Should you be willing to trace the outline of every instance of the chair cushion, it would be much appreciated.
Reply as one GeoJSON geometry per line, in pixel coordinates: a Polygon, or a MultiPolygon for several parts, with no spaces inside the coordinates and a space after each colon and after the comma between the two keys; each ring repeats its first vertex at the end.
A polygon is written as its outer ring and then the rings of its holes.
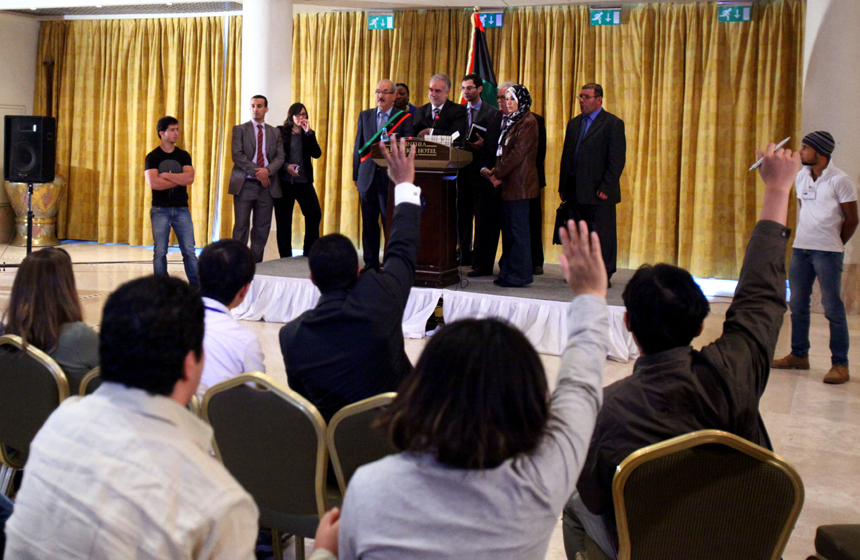
{"type": "Polygon", "coordinates": [[[860,525],[828,525],[818,527],[815,540],[816,553],[827,560],[860,560],[860,525]]]}

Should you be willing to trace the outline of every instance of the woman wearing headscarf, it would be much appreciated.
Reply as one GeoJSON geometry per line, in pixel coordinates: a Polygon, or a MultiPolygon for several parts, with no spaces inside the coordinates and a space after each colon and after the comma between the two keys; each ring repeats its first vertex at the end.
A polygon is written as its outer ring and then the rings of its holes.
{"type": "Polygon", "coordinates": [[[503,257],[499,277],[493,282],[503,287],[522,287],[533,282],[530,243],[529,216],[529,200],[540,196],[540,191],[536,163],[538,147],[538,122],[530,112],[531,98],[526,86],[516,84],[507,90],[505,100],[509,114],[503,126],[497,149],[497,162],[495,168],[481,172],[501,191],[503,210],[503,257]]]}

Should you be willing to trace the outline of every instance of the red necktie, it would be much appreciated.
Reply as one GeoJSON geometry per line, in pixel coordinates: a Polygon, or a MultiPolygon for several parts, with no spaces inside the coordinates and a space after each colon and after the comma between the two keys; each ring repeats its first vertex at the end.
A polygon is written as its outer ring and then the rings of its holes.
{"type": "Polygon", "coordinates": [[[258,124],[257,127],[257,141],[256,162],[257,166],[261,168],[265,166],[264,162],[263,151],[263,126],[258,124]]]}

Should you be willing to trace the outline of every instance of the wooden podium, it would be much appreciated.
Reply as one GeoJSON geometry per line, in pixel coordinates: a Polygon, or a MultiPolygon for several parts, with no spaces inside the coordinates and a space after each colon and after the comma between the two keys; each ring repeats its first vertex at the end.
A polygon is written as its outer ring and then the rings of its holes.
{"type": "MultiPolygon", "coordinates": [[[[473,156],[470,152],[438,143],[416,139],[407,139],[408,148],[417,150],[415,161],[416,173],[415,184],[420,187],[426,203],[421,218],[419,251],[416,264],[414,286],[431,287],[443,287],[459,283],[457,248],[456,180],[459,169],[471,162],[473,156]]],[[[386,220],[389,233],[394,209],[394,185],[390,183],[386,220]]],[[[382,154],[380,144],[372,145],[371,156],[374,162],[383,167],[387,167],[387,163],[382,154]]]]}

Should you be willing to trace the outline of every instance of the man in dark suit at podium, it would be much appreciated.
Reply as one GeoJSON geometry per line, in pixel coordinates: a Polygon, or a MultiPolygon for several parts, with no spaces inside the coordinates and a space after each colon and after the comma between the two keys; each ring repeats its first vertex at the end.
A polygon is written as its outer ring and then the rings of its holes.
{"type": "Polygon", "coordinates": [[[400,137],[411,137],[413,133],[413,118],[410,113],[394,108],[394,102],[396,89],[394,81],[383,79],[378,82],[375,92],[377,108],[362,111],[359,116],[357,134],[355,140],[353,159],[353,178],[360,197],[362,217],[362,240],[365,268],[379,269],[380,232],[379,221],[381,216],[383,228],[387,228],[386,221],[389,181],[386,169],[375,164],[370,156],[371,146],[382,139],[384,129],[389,134],[395,133],[400,137]]]}
{"type": "Polygon", "coordinates": [[[462,145],[465,140],[465,136],[468,131],[468,118],[466,108],[448,99],[451,87],[451,81],[447,74],[442,73],[431,76],[429,86],[429,103],[416,109],[414,116],[414,128],[418,131],[418,136],[435,135],[452,135],[457,131],[461,137],[455,142],[462,145]]]}
{"type": "Polygon", "coordinates": [[[621,200],[620,177],[625,165],[626,155],[626,141],[624,123],[620,118],[602,109],[603,89],[599,84],[591,83],[584,85],[579,96],[581,114],[568,122],[561,161],[559,193],[567,208],[571,219],[586,221],[590,231],[596,231],[600,239],[601,248],[609,279],[616,270],[617,241],[616,236],[616,206],[621,200]]]}
{"type": "MultiPolygon", "coordinates": [[[[472,155],[473,161],[459,171],[457,183],[457,224],[459,248],[458,254],[460,266],[472,266],[472,229],[473,217],[477,214],[479,186],[483,181],[492,188],[490,183],[480,175],[481,164],[480,156],[489,123],[500,111],[480,98],[483,90],[483,80],[478,74],[467,74],[462,81],[461,91],[466,101],[468,131],[473,125],[481,127],[486,130],[475,129],[477,135],[474,142],[470,142],[466,139],[465,147],[472,155]]],[[[475,243],[480,242],[477,237],[475,243]]]]}

